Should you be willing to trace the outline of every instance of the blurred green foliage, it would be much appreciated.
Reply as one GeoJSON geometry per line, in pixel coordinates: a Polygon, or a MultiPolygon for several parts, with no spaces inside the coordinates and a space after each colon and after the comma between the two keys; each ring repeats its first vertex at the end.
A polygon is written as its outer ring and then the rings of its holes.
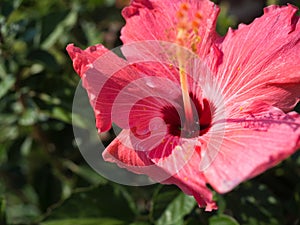
{"type": "MultiPolygon", "coordinates": [[[[281,164],[256,178],[241,185],[230,193],[222,196],[214,194],[220,209],[212,213],[208,213],[197,207],[194,199],[185,195],[174,186],[153,185],[148,187],[126,187],[106,180],[94,172],[84,161],[75,143],[72,130],[71,110],[74,91],[79,81],[72,68],[72,63],[65,50],[66,45],[72,42],[83,48],[100,42],[111,48],[122,44],[118,38],[120,29],[124,23],[120,14],[121,8],[116,6],[114,0],[78,0],[74,1],[60,0],[1,0],[0,5],[0,224],[85,225],[115,225],[180,224],[234,225],[238,224],[257,225],[280,225],[299,224],[300,200],[300,156],[299,152],[281,164]]],[[[236,26],[235,15],[228,15],[229,3],[221,2],[223,11],[218,22],[219,33],[225,34],[229,26],[236,26]]]]}

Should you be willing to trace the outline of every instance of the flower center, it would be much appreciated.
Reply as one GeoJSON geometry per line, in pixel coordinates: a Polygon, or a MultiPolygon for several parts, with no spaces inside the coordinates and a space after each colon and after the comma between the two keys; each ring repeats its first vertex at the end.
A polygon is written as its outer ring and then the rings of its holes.
{"type": "Polygon", "coordinates": [[[193,113],[191,102],[188,89],[188,85],[187,76],[183,68],[181,66],[179,69],[180,76],[180,80],[182,95],[183,105],[185,117],[184,129],[186,130],[190,130],[193,129],[194,118],[193,113]]]}
{"type": "MultiPolygon", "coordinates": [[[[191,50],[196,51],[195,47],[198,41],[200,40],[198,36],[198,27],[201,19],[201,15],[197,12],[191,23],[190,19],[189,10],[189,3],[182,3],[179,8],[177,14],[177,18],[178,22],[177,27],[176,43],[180,46],[186,46],[187,42],[191,50]],[[192,36],[189,35],[192,34],[192,36]]],[[[190,131],[195,129],[200,131],[200,128],[194,128],[201,125],[199,123],[196,127],[194,120],[195,120],[195,116],[193,111],[191,102],[189,94],[188,80],[186,70],[185,71],[187,61],[188,61],[189,55],[186,55],[186,51],[180,47],[176,49],[176,58],[178,61],[178,65],[180,78],[180,82],[182,95],[183,104],[185,121],[183,126],[181,129],[186,131],[190,131]]]]}
{"type": "Polygon", "coordinates": [[[189,99],[193,102],[194,108],[193,106],[192,120],[189,124],[189,127],[186,126],[187,122],[184,106],[183,100],[177,100],[181,103],[182,107],[176,108],[173,106],[167,106],[162,109],[163,118],[168,128],[168,133],[174,136],[177,136],[185,138],[191,138],[203,135],[208,131],[211,125],[212,116],[209,103],[207,99],[203,99],[202,105],[199,100],[191,93],[189,93],[189,99]]]}

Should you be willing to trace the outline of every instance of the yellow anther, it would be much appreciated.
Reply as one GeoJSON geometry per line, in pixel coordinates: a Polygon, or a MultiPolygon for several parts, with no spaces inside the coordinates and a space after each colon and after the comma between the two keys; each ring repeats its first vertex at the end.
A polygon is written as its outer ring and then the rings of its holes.
{"type": "Polygon", "coordinates": [[[191,43],[191,48],[193,52],[197,52],[197,48],[199,43],[200,43],[201,39],[198,35],[195,35],[192,40],[191,43]]]}
{"type": "Polygon", "coordinates": [[[196,18],[200,20],[201,18],[202,20],[202,15],[198,12],[196,12],[195,17],[196,18]]]}
{"type": "Polygon", "coordinates": [[[197,52],[197,46],[195,42],[192,42],[191,48],[193,52],[197,52]]]}
{"type": "Polygon", "coordinates": [[[176,15],[178,20],[177,22],[177,26],[176,43],[183,46],[191,48],[193,52],[197,52],[198,45],[201,40],[202,39],[198,36],[199,32],[199,29],[201,25],[202,16],[200,12],[196,12],[193,16],[190,12],[190,7],[188,3],[182,3],[179,7],[179,8],[176,15]]]}
{"type": "Polygon", "coordinates": [[[201,37],[200,36],[196,36],[195,39],[196,44],[197,43],[201,42],[201,37]]]}
{"type": "Polygon", "coordinates": [[[187,3],[183,3],[180,5],[180,9],[185,10],[183,11],[188,11],[189,7],[189,4],[187,3]]]}
{"type": "Polygon", "coordinates": [[[180,45],[184,45],[185,41],[184,42],[184,38],[177,38],[177,43],[180,45]]]}
{"type": "Polygon", "coordinates": [[[177,11],[176,16],[179,20],[180,19],[184,18],[184,13],[181,11],[177,11]]]}
{"type": "Polygon", "coordinates": [[[199,21],[195,20],[192,21],[192,26],[193,30],[197,29],[197,31],[200,25],[199,21]]]}

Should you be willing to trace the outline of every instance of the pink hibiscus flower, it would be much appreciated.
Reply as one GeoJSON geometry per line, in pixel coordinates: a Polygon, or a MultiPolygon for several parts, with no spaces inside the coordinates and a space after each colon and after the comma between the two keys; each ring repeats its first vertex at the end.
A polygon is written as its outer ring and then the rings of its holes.
{"type": "Polygon", "coordinates": [[[271,6],[265,9],[262,17],[256,19],[249,25],[240,25],[237,30],[230,29],[225,37],[220,37],[215,30],[219,8],[208,0],[169,0],[165,1],[153,0],[134,0],[122,11],[126,22],[121,38],[124,44],[121,49],[123,57],[119,57],[99,44],[82,50],[70,44],[66,49],[73,61],[74,68],[81,77],[95,113],[97,131],[102,132],[109,130],[113,122],[123,129],[119,135],[104,151],[103,156],[106,161],[113,162],[137,174],[145,174],[155,181],[167,184],[175,184],[187,194],[194,196],[200,206],[210,210],[217,208],[207,184],[220,193],[228,192],[240,183],[261,173],[294,153],[300,146],[300,116],[295,112],[291,112],[299,100],[300,94],[300,23],[294,6],[271,6]]]}

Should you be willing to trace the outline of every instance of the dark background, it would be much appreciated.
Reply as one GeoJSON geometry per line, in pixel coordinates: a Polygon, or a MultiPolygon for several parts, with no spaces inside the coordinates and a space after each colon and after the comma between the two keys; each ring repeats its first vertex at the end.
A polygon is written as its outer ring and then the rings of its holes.
{"type": "MultiPolygon", "coordinates": [[[[0,5],[0,224],[89,225],[99,225],[129,224],[133,225],[162,224],[185,224],[234,225],[238,224],[255,225],[300,225],[300,156],[298,152],[274,168],[255,178],[240,185],[230,193],[223,195],[215,194],[215,199],[218,203],[220,210],[210,213],[198,208],[194,199],[185,195],[176,186],[164,186],[159,184],[143,187],[132,187],[120,185],[107,180],[95,173],[84,161],[75,143],[72,127],[72,102],[74,93],[79,80],[72,67],[72,63],[65,50],[67,43],[74,43],[83,48],[100,42],[110,49],[120,45],[119,32],[124,23],[120,13],[128,1],[100,0],[79,0],[75,1],[61,0],[1,0],[0,5]]],[[[238,23],[249,23],[256,17],[262,15],[262,10],[266,5],[275,3],[282,4],[289,2],[299,5],[299,1],[227,0],[229,1],[215,1],[223,8],[217,26],[219,33],[225,34],[229,26],[236,27],[238,23]]],[[[114,135],[107,133],[103,138],[107,145],[114,135]]],[[[84,129],[84,124],[77,125],[84,129]]]]}

